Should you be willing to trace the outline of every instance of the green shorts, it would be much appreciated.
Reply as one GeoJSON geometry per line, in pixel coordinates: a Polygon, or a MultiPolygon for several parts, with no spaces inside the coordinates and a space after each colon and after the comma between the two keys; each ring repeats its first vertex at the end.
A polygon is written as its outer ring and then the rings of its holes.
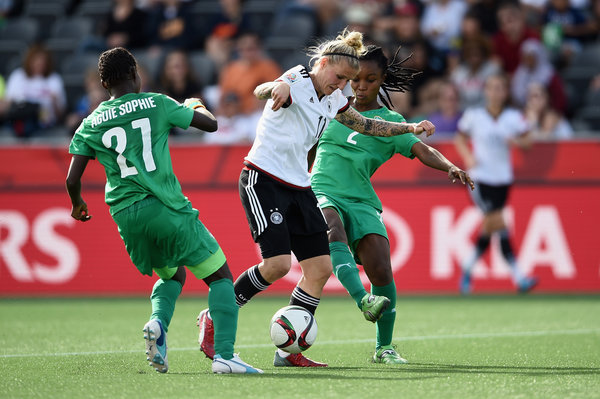
{"type": "Polygon", "coordinates": [[[113,217],[132,261],[142,274],[151,275],[154,268],[161,278],[172,277],[179,266],[188,266],[197,278],[201,279],[207,277],[216,271],[225,263],[226,259],[215,238],[198,219],[199,212],[188,203],[187,207],[177,210],[171,209],[154,197],[150,196],[116,213],[113,217]],[[165,266],[168,270],[162,270],[165,266]]]}
{"type": "Polygon", "coordinates": [[[341,219],[345,229],[350,249],[352,250],[355,260],[360,264],[356,251],[359,241],[368,234],[378,234],[388,239],[387,233],[380,210],[360,202],[349,201],[317,193],[316,195],[321,209],[330,208],[334,208],[337,212],[341,219]]]}

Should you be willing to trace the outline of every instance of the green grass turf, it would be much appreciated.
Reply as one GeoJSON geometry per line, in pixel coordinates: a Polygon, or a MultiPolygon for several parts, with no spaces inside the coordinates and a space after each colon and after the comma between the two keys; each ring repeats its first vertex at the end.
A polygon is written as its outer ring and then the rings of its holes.
{"type": "Polygon", "coordinates": [[[274,349],[268,337],[268,325],[272,314],[287,303],[287,298],[259,296],[241,310],[236,348],[246,362],[264,369],[265,374],[257,376],[212,375],[209,362],[198,350],[195,317],[207,304],[206,298],[180,298],[169,332],[169,373],[164,375],[156,373],[146,363],[141,329],[150,313],[149,301],[141,298],[115,299],[0,299],[0,398],[7,398],[282,398],[600,398],[600,301],[598,296],[533,296],[417,297],[399,297],[394,340],[400,353],[410,361],[409,365],[389,366],[369,363],[374,347],[374,325],[365,321],[349,297],[324,297],[317,313],[319,331],[316,344],[305,353],[316,360],[330,362],[327,369],[273,368],[272,363],[274,349]]]}

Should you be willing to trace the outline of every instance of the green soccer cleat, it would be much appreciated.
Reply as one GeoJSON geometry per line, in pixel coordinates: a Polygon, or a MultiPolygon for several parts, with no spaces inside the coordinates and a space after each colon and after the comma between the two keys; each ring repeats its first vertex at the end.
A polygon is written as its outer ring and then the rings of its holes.
{"type": "Polygon", "coordinates": [[[368,294],[365,294],[361,300],[361,310],[366,320],[370,321],[374,323],[381,318],[384,312],[388,307],[391,302],[387,297],[368,294]]]}
{"type": "Polygon", "coordinates": [[[383,346],[377,350],[373,356],[373,363],[392,364],[405,364],[409,362],[400,356],[392,345],[386,345],[388,346],[383,346]]]}

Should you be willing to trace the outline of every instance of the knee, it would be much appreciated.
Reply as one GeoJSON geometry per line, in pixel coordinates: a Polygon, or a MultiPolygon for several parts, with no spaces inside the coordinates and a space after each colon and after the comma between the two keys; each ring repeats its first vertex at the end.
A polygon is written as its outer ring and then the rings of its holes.
{"type": "Polygon", "coordinates": [[[347,241],[346,234],[344,229],[341,223],[333,223],[328,226],[329,227],[328,234],[328,240],[330,243],[333,242],[342,242],[346,243],[347,241]]]}
{"type": "Polygon", "coordinates": [[[268,259],[264,261],[263,265],[259,266],[259,270],[261,274],[267,281],[271,283],[285,276],[289,271],[291,267],[291,260],[281,259],[268,259]]]}
{"type": "Polygon", "coordinates": [[[182,287],[184,286],[186,279],[186,272],[185,267],[178,267],[178,269],[174,276],[171,279],[171,280],[176,281],[180,283],[182,287]]]}
{"type": "Polygon", "coordinates": [[[304,268],[303,269],[304,278],[310,281],[316,282],[324,285],[327,281],[331,275],[333,271],[332,265],[329,259],[326,261],[320,262],[316,267],[304,268]]]}
{"type": "Polygon", "coordinates": [[[393,273],[390,265],[383,264],[379,264],[373,267],[370,267],[363,265],[371,283],[376,286],[384,286],[390,284],[393,280],[393,273]]]}

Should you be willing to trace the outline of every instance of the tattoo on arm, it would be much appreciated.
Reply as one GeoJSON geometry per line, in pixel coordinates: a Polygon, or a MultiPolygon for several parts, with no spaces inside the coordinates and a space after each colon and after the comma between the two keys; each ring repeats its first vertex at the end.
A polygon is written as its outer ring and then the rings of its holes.
{"type": "Polygon", "coordinates": [[[269,82],[258,85],[254,91],[255,96],[260,100],[265,100],[271,98],[271,92],[274,86],[275,82],[269,82]]]}
{"type": "Polygon", "coordinates": [[[406,123],[400,123],[368,118],[365,117],[352,108],[349,108],[348,110],[336,116],[336,119],[345,126],[358,132],[367,135],[382,137],[388,137],[408,133],[412,133],[412,124],[406,123]]]}

